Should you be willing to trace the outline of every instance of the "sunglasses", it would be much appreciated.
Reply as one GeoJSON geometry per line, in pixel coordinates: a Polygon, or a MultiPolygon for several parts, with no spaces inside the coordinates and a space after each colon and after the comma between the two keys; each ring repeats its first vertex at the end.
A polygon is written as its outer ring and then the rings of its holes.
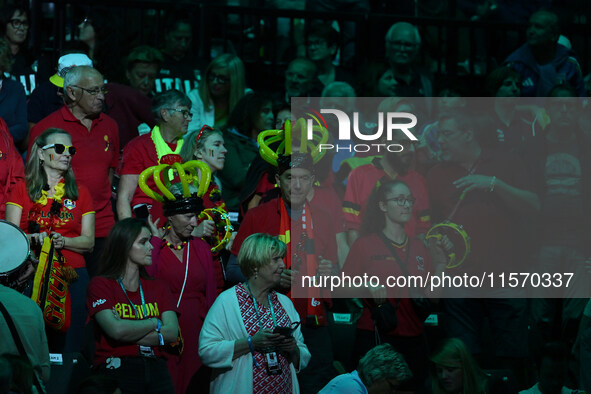
{"type": "Polygon", "coordinates": [[[75,155],[77,149],[73,146],[69,146],[61,144],[48,144],[50,145],[46,145],[41,148],[42,150],[46,150],[51,148],[55,148],[54,149],[57,154],[62,154],[64,153],[66,149],[71,156],[75,155]]]}

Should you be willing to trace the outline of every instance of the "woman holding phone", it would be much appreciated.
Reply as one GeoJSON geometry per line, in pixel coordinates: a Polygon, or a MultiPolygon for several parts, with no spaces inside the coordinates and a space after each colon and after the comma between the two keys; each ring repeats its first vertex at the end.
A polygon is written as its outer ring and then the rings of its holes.
{"type": "Polygon", "coordinates": [[[289,298],[273,290],[279,283],[284,266],[283,260],[287,247],[275,237],[260,233],[249,236],[242,245],[238,257],[238,261],[247,281],[223,292],[217,299],[207,315],[201,332],[199,344],[199,353],[204,363],[213,369],[212,381],[210,385],[210,393],[246,393],[261,392],[263,388],[267,390],[272,386],[272,393],[299,393],[296,372],[305,367],[310,359],[310,354],[304,342],[299,325],[299,316],[289,298]]]}

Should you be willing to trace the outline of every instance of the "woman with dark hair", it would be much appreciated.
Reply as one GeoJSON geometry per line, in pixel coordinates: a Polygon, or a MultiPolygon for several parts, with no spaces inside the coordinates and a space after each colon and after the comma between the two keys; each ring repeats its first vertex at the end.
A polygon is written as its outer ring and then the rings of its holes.
{"type": "Polygon", "coordinates": [[[192,100],[193,112],[193,120],[189,126],[189,131],[200,130],[203,125],[209,125],[219,128],[225,125],[230,115],[239,101],[245,95],[245,75],[244,66],[241,60],[237,56],[229,54],[221,54],[210,62],[205,72],[204,79],[198,89],[191,90],[187,95],[192,100]]]}
{"type": "Polygon", "coordinates": [[[22,83],[28,95],[35,87],[35,73],[32,68],[33,60],[28,50],[28,35],[30,23],[28,4],[24,1],[16,1],[10,5],[3,4],[0,8],[0,36],[8,42],[10,50],[9,52],[12,56],[12,67],[2,71],[12,73],[16,80],[22,83]]]}
{"type": "Polygon", "coordinates": [[[259,155],[259,149],[256,140],[259,132],[273,128],[274,119],[271,101],[268,97],[259,93],[251,93],[243,97],[234,109],[224,130],[225,145],[228,151],[224,168],[219,175],[222,182],[222,195],[230,211],[238,211],[240,204],[240,192],[244,183],[250,163],[259,155]]]}
{"type": "Polygon", "coordinates": [[[9,43],[0,37],[0,116],[6,123],[16,146],[19,147],[24,143],[28,133],[26,96],[23,87],[20,83],[9,78],[5,78],[5,72],[10,73],[12,66],[12,56],[9,43]]]}
{"type": "Polygon", "coordinates": [[[89,313],[95,325],[96,350],[93,365],[99,372],[116,378],[122,391],[126,393],[172,393],[173,385],[166,363],[164,345],[175,342],[178,334],[178,324],[176,308],[167,284],[157,279],[150,279],[145,269],[152,264],[152,254],[151,233],[146,223],[139,219],[127,218],[116,223],[108,236],[99,264],[99,276],[93,278],[88,288],[86,303],[89,313]]]}
{"type": "MultiPolygon", "coordinates": [[[[362,235],[352,246],[342,271],[350,276],[359,275],[376,276],[380,278],[416,276],[426,277],[428,272],[436,274],[443,270],[444,264],[437,264],[437,270],[433,269],[430,255],[421,240],[407,236],[404,229],[405,225],[411,218],[415,199],[406,183],[399,181],[388,181],[383,183],[372,193],[366,206],[361,231],[362,235]]],[[[420,299],[426,295],[411,287],[399,287],[381,282],[382,286],[359,289],[359,295],[365,297],[363,313],[357,324],[356,353],[362,355],[376,345],[376,340],[389,343],[404,356],[413,374],[413,378],[408,387],[416,390],[426,377],[427,359],[427,345],[423,322],[426,316],[419,317],[414,299],[420,299]]]]}
{"type": "Polygon", "coordinates": [[[35,141],[25,169],[25,180],[15,186],[11,191],[6,208],[6,219],[19,226],[28,234],[32,242],[32,247],[38,257],[45,238],[50,235],[54,248],[62,254],[68,271],[75,270],[73,277],[78,277],[68,287],[71,297],[71,326],[65,335],[54,330],[48,330],[48,341],[50,352],[78,352],[82,349],[83,331],[87,315],[83,300],[89,280],[83,253],[90,251],[94,246],[95,214],[90,193],[83,185],[77,185],[71,166],[72,157],[76,152],[69,134],[62,129],[50,128],[43,132],[35,141]]]}

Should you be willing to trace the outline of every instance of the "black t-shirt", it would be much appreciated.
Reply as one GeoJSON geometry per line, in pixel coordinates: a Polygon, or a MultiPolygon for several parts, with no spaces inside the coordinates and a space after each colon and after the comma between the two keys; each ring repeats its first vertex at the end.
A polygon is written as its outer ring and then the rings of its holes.
{"type": "Polygon", "coordinates": [[[186,56],[180,60],[175,60],[174,58],[165,55],[166,57],[155,82],[155,89],[156,93],[173,89],[180,90],[186,94],[193,89],[198,87],[202,79],[204,69],[196,56],[186,56]]]}

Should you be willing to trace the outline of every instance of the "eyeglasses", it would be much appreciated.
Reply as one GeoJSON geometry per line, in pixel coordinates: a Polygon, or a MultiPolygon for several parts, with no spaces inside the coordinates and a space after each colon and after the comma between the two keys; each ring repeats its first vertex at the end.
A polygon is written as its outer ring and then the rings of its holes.
{"type": "Polygon", "coordinates": [[[9,22],[14,29],[20,29],[18,28],[27,29],[29,26],[29,24],[27,20],[13,19],[12,18],[9,22]]]}
{"type": "Polygon", "coordinates": [[[324,40],[309,40],[307,44],[309,45],[307,46],[312,46],[319,47],[327,45],[327,42],[324,40]]]}
{"type": "Polygon", "coordinates": [[[217,80],[218,83],[223,85],[224,84],[228,83],[230,80],[229,76],[219,75],[218,74],[211,72],[208,77],[208,81],[213,83],[214,82],[217,80]]]}
{"type": "Polygon", "coordinates": [[[395,48],[400,49],[406,49],[410,50],[414,49],[418,47],[418,44],[414,43],[396,40],[386,40],[387,44],[395,48]]]}
{"type": "Polygon", "coordinates": [[[72,156],[76,154],[76,148],[73,146],[69,146],[57,143],[58,144],[52,144],[46,145],[41,148],[42,150],[46,150],[51,148],[55,148],[54,149],[57,154],[63,154],[67,149],[68,153],[72,156]]]}
{"type": "Polygon", "coordinates": [[[84,88],[76,85],[71,85],[71,87],[74,87],[79,88],[85,92],[93,96],[95,96],[99,94],[100,93],[104,95],[105,95],[108,93],[108,89],[104,87],[98,88],[100,87],[98,87],[91,89],[84,88]]]}
{"type": "Polygon", "coordinates": [[[398,197],[400,198],[391,198],[386,200],[387,202],[391,201],[395,201],[398,206],[405,206],[408,202],[409,206],[413,206],[415,204],[416,200],[415,198],[404,198],[398,197]]]}
{"type": "Polygon", "coordinates": [[[192,116],[193,116],[191,112],[187,110],[179,108],[169,108],[167,109],[171,111],[179,112],[181,113],[185,120],[192,118],[192,116]]]}

